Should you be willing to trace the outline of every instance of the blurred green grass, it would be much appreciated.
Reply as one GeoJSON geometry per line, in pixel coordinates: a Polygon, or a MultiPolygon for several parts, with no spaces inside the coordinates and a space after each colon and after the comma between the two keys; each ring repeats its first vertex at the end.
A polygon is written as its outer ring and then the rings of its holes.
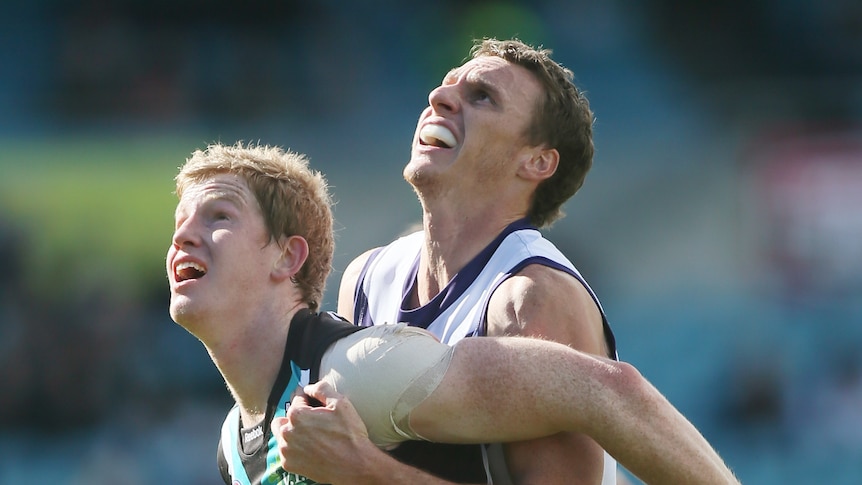
{"type": "Polygon", "coordinates": [[[178,168],[193,150],[206,146],[203,142],[184,139],[114,137],[110,138],[67,138],[2,140],[0,145],[0,222],[18,235],[22,250],[20,263],[26,284],[36,290],[52,292],[79,291],[81,287],[103,288],[134,293],[147,291],[164,282],[164,257],[172,231],[175,200],[173,178],[178,168]]]}

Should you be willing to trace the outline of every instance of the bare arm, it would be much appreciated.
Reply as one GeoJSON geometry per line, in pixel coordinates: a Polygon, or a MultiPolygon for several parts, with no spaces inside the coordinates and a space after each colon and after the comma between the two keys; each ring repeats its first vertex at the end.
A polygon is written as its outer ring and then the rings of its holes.
{"type": "MultiPolygon", "coordinates": [[[[570,274],[542,265],[530,265],[503,283],[494,293],[490,301],[487,320],[489,337],[506,335],[536,337],[563,343],[577,350],[604,357],[608,355],[601,312],[584,285],[570,274]]],[[[582,433],[562,432],[538,439],[503,444],[505,463],[513,482],[519,485],[596,485],[602,482],[605,463],[604,450],[593,440],[582,433]]]]}
{"type": "Polygon", "coordinates": [[[343,273],[339,288],[337,310],[338,314],[352,321],[354,315],[355,289],[362,270],[366,262],[375,249],[370,249],[353,260],[347,267],[343,273]]]}
{"type": "Polygon", "coordinates": [[[556,343],[525,338],[488,338],[466,339],[456,344],[452,362],[441,383],[431,395],[413,410],[410,419],[412,429],[429,440],[444,442],[476,442],[524,440],[553,434],[562,429],[588,434],[628,469],[649,484],[682,483],[715,484],[738,484],[732,473],[700,433],[631,365],[590,356],[556,343]],[[513,399],[499,399],[501,390],[508,393],[513,399]]]}
{"type": "MultiPolygon", "coordinates": [[[[445,371],[435,368],[428,371],[440,376],[439,385],[409,413],[409,432],[435,442],[472,443],[531,439],[554,434],[562,430],[584,433],[594,439],[624,466],[649,484],[681,483],[714,484],[738,484],[732,473],[698,431],[631,365],[588,355],[558,343],[528,338],[486,338],[464,339],[454,346],[445,371]],[[512,399],[499,399],[501,392],[512,399]]],[[[348,401],[322,382],[305,390],[325,404],[321,409],[292,404],[287,419],[273,421],[273,428],[285,468],[324,481],[337,483],[392,483],[399,476],[397,483],[428,483],[401,473],[417,472],[393,461],[378,461],[363,425],[353,426],[350,433],[358,439],[351,444],[338,443],[334,449],[324,442],[321,447],[293,449],[291,434],[319,418],[325,420],[311,429],[335,430],[337,434],[352,423],[358,423],[356,412],[348,401]],[[355,456],[345,455],[351,461],[364,454],[372,465],[365,469],[357,460],[352,468],[337,465],[335,471],[322,466],[323,460],[352,447],[357,452],[355,456]],[[312,465],[291,459],[297,452],[310,454],[312,465]],[[386,477],[382,476],[377,464],[386,467],[386,477]],[[337,421],[338,415],[348,418],[344,424],[337,421]]],[[[384,376],[388,359],[377,359],[372,365],[362,367],[364,377],[372,381],[361,381],[357,390],[384,376]]],[[[393,401],[390,408],[394,411],[400,406],[393,401]]],[[[356,398],[368,398],[361,390],[356,398]]]]}

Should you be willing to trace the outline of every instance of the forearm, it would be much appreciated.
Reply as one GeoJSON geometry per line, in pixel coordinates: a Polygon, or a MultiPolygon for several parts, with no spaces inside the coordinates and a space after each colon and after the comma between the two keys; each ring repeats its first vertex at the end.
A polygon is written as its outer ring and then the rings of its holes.
{"type": "Polygon", "coordinates": [[[721,484],[738,483],[712,448],[694,427],[631,365],[592,357],[559,344],[531,339],[495,339],[487,338],[462,340],[457,346],[449,369],[440,385],[411,415],[410,424],[418,434],[434,441],[465,442],[491,442],[514,441],[547,436],[563,430],[585,433],[594,439],[623,465],[648,483],[682,483],[721,484]]]}
{"type": "MultiPolygon", "coordinates": [[[[543,395],[546,390],[548,398],[539,402],[539,409],[546,411],[557,408],[563,413],[549,419],[556,425],[566,430],[582,432],[590,436],[630,471],[648,484],[689,483],[724,485],[739,483],[717,453],[696,428],[651,384],[631,364],[592,358],[573,352],[566,355],[548,357],[550,362],[567,371],[546,385],[564,391],[570,398],[559,403],[563,396],[538,387],[534,391],[535,395],[543,395]]],[[[549,348],[548,352],[555,354],[556,348],[549,348]]]]}
{"type": "Polygon", "coordinates": [[[608,382],[608,388],[619,396],[612,401],[613,405],[603,409],[597,408],[599,415],[585,423],[589,433],[624,466],[648,484],[675,483],[735,484],[739,482],[717,453],[701,434],[657,389],[644,379],[634,367],[619,363],[620,373],[608,382]]]}

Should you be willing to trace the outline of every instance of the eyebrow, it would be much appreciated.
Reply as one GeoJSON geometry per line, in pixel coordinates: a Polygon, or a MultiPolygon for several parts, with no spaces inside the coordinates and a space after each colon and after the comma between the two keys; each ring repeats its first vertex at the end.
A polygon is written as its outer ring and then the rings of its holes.
{"type": "Polygon", "coordinates": [[[468,84],[471,84],[487,92],[496,100],[500,100],[501,96],[500,89],[494,84],[482,78],[479,79],[475,78],[471,78],[468,74],[467,78],[468,84]]]}
{"type": "Polygon", "coordinates": [[[451,78],[455,76],[457,76],[457,74],[460,68],[456,67],[451,69],[445,74],[443,78],[443,82],[445,82],[451,78]]]}
{"type": "MultiPolygon", "coordinates": [[[[248,205],[247,201],[241,192],[237,190],[232,190],[229,188],[221,188],[211,191],[207,191],[200,196],[199,203],[202,204],[212,202],[224,201],[239,207],[244,207],[248,205]]],[[[179,204],[175,211],[175,217],[180,213],[182,204],[179,204]]]]}
{"type": "Polygon", "coordinates": [[[201,198],[202,202],[219,201],[223,200],[239,206],[243,206],[247,205],[247,202],[240,192],[232,190],[219,189],[214,191],[205,193],[201,198]]]}
{"type": "MultiPolygon", "coordinates": [[[[471,71],[466,74],[466,83],[472,87],[481,89],[488,92],[495,100],[500,100],[501,96],[501,90],[494,84],[477,74],[471,71]]],[[[459,75],[462,67],[456,67],[447,72],[443,79],[444,84],[448,80],[459,75]]]]}

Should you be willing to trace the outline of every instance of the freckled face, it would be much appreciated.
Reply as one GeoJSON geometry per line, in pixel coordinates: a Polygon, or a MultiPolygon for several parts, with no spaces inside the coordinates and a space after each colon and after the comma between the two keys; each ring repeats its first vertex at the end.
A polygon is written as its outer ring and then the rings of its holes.
{"type": "Polygon", "coordinates": [[[167,274],[171,293],[170,312],[173,319],[200,338],[206,322],[230,321],[264,300],[271,270],[280,253],[279,246],[271,241],[256,200],[243,179],[232,174],[218,174],[202,182],[187,187],[177,206],[175,216],[175,229],[166,259],[167,274]]]}

